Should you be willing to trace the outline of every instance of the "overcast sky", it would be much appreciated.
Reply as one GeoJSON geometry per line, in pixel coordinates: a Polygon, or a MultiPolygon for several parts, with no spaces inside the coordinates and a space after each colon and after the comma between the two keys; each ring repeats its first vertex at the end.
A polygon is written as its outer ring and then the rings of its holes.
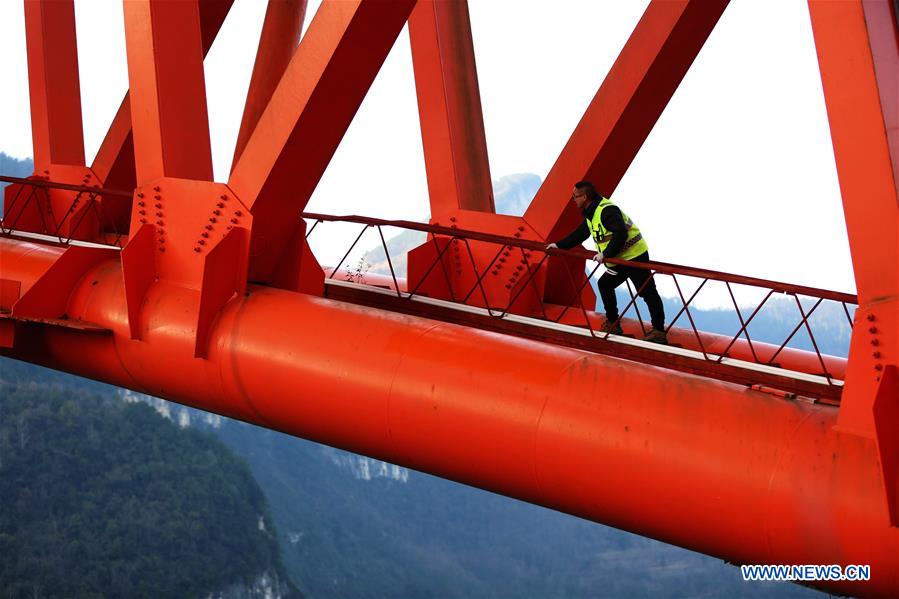
{"type": "MultiPolygon", "coordinates": [[[[615,193],[614,199],[639,224],[650,244],[653,259],[850,292],[855,291],[836,172],[807,7],[804,0],[733,0],[615,193]]],[[[469,0],[492,177],[527,172],[545,177],[647,4],[645,0],[590,1],[469,0]]],[[[408,35],[404,29],[308,206],[309,211],[417,219],[427,217],[426,185],[408,35]],[[360,186],[355,198],[337,190],[348,184],[360,186]]],[[[122,8],[119,0],[75,0],[87,163],[91,162],[127,87],[122,8]]],[[[266,5],[264,0],[237,0],[205,63],[215,175],[222,182],[227,176],[266,5]]],[[[17,157],[32,155],[22,2],[0,1],[0,55],[3,61],[3,92],[0,96],[0,150],[17,157]]],[[[307,25],[320,2],[312,0],[307,13],[307,25]]]]}

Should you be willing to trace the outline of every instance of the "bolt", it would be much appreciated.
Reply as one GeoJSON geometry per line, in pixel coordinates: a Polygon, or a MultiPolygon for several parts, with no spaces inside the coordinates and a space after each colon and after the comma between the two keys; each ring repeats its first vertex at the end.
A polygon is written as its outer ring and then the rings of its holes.
{"type": "Polygon", "coordinates": [[[165,248],[164,247],[160,247],[159,250],[162,254],[163,253],[165,252],[165,248]]]}
{"type": "Polygon", "coordinates": [[[872,358],[879,359],[881,356],[881,352],[877,351],[874,351],[872,355],[874,357],[872,358]]]}
{"type": "Polygon", "coordinates": [[[217,221],[215,217],[211,217],[207,220],[212,223],[218,222],[217,221]]]}
{"type": "Polygon", "coordinates": [[[145,202],[144,201],[140,201],[139,200],[138,205],[142,207],[145,206],[145,202]]]}
{"type": "Polygon", "coordinates": [[[451,227],[452,229],[456,229],[459,227],[455,224],[452,224],[451,227]]]}
{"type": "Polygon", "coordinates": [[[211,225],[205,225],[205,229],[210,230],[214,229],[213,228],[213,226],[211,225]]]}
{"type": "Polygon", "coordinates": [[[505,256],[509,256],[510,254],[510,252],[508,251],[504,251],[503,254],[505,256]]]}
{"type": "Polygon", "coordinates": [[[155,214],[156,216],[161,218],[163,215],[164,214],[160,211],[157,211],[155,214]]]}
{"type": "Polygon", "coordinates": [[[868,314],[866,318],[868,319],[866,320],[873,322],[875,319],[876,318],[874,314],[868,314]]]}
{"type": "Polygon", "coordinates": [[[197,241],[198,245],[205,245],[205,240],[201,239],[197,241]]]}
{"type": "Polygon", "coordinates": [[[225,206],[224,202],[220,202],[216,204],[219,208],[223,208],[225,206]]]}
{"type": "Polygon", "coordinates": [[[879,340],[877,339],[872,339],[871,341],[871,345],[874,346],[878,346],[879,344],[879,340]]]}
{"type": "Polygon", "coordinates": [[[496,274],[497,276],[498,272],[497,270],[493,270],[492,269],[491,274],[495,276],[496,274]]]}
{"type": "Polygon", "coordinates": [[[505,287],[507,289],[511,289],[512,286],[510,284],[506,284],[505,287]]]}
{"type": "Polygon", "coordinates": [[[239,217],[242,216],[242,212],[239,210],[237,210],[234,212],[235,216],[239,217]]]}
{"type": "Polygon", "coordinates": [[[161,195],[157,195],[159,194],[155,195],[154,194],[154,199],[157,200],[161,200],[161,195]]]}
{"type": "Polygon", "coordinates": [[[142,209],[138,211],[140,215],[145,215],[146,213],[146,211],[142,209]]]}
{"type": "Polygon", "coordinates": [[[516,267],[516,271],[520,271],[523,270],[523,267],[520,265],[516,267]]]}
{"type": "Polygon", "coordinates": [[[144,193],[142,192],[138,192],[137,195],[138,198],[142,198],[144,197],[144,193]]]}
{"type": "Polygon", "coordinates": [[[877,332],[877,328],[873,326],[868,329],[869,333],[874,334],[878,333],[877,332]]]}
{"type": "Polygon", "coordinates": [[[213,214],[217,216],[221,214],[221,211],[217,209],[215,209],[214,211],[213,209],[213,214]]]}
{"type": "Polygon", "coordinates": [[[139,221],[141,224],[145,224],[147,223],[147,219],[145,218],[140,218],[139,221]]]}
{"type": "Polygon", "coordinates": [[[201,234],[202,237],[207,238],[209,237],[209,233],[207,231],[203,231],[201,234]]]}
{"type": "Polygon", "coordinates": [[[456,217],[452,216],[454,217],[450,217],[450,221],[452,222],[456,222],[456,217]]]}
{"type": "Polygon", "coordinates": [[[201,248],[200,247],[196,247],[192,249],[194,250],[193,251],[198,253],[201,252],[201,248]]]}
{"type": "Polygon", "coordinates": [[[882,371],[883,369],[883,365],[879,363],[874,365],[874,369],[877,371],[882,371]]]}
{"type": "Polygon", "coordinates": [[[236,218],[232,218],[231,221],[232,223],[237,224],[239,223],[239,220],[236,218]]]}
{"type": "Polygon", "coordinates": [[[525,227],[523,226],[519,226],[518,229],[518,231],[523,232],[525,229],[525,227]]]}
{"type": "Polygon", "coordinates": [[[163,244],[165,243],[165,239],[163,238],[159,238],[158,241],[159,244],[163,244]]]}
{"type": "Polygon", "coordinates": [[[520,232],[516,232],[514,235],[514,237],[519,238],[521,237],[521,233],[520,232]]]}
{"type": "Polygon", "coordinates": [[[157,225],[162,226],[164,225],[163,221],[161,220],[157,220],[156,223],[157,225]]]}
{"type": "Polygon", "coordinates": [[[506,262],[506,258],[502,257],[500,257],[499,260],[500,263],[502,263],[506,262]]]}
{"type": "Polygon", "coordinates": [[[154,186],[153,189],[156,192],[160,192],[161,190],[162,189],[158,186],[154,186]]]}
{"type": "Polygon", "coordinates": [[[226,230],[231,230],[232,228],[231,224],[230,226],[229,224],[226,228],[226,230]]]}
{"type": "Polygon", "coordinates": [[[226,194],[222,194],[221,196],[220,194],[220,199],[224,200],[228,200],[228,196],[226,194]]]}
{"type": "Polygon", "coordinates": [[[160,209],[162,208],[162,204],[161,203],[157,203],[153,205],[156,207],[154,208],[160,209]]]}

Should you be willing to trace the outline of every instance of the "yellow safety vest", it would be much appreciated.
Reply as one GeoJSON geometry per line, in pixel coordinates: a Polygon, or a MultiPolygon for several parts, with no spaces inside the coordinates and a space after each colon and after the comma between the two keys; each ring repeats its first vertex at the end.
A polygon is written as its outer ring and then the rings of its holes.
{"type": "MultiPolygon", "coordinates": [[[[627,228],[627,240],[618,254],[614,257],[626,260],[630,260],[648,251],[648,246],[639,229],[628,216],[621,210],[622,218],[627,228]]],[[[603,197],[595,209],[592,219],[587,219],[587,223],[599,252],[604,253],[614,233],[609,231],[602,225],[601,218],[602,211],[606,208],[615,205],[607,198],[603,197]]]]}

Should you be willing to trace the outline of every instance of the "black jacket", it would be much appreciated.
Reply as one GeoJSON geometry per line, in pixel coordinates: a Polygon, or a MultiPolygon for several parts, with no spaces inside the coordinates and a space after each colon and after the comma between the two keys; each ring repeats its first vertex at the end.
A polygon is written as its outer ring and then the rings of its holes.
{"type": "MultiPolygon", "coordinates": [[[[605,207],[601,215],[601,222],[604,228],[613,233],[612,238],[603,253],[605,257],[615,257],[621,250],[627,239],[627,229],[620,209],[615,205],[605,207]]],[[[563,239],[557,242],[557,246],[561,249],[569,249],[575,247],[592,236],[587,221],[592,219],[598,206],[598,202],[590,202],[582,211],[585,220],[581,222],[580,226],[563,239]]]]}

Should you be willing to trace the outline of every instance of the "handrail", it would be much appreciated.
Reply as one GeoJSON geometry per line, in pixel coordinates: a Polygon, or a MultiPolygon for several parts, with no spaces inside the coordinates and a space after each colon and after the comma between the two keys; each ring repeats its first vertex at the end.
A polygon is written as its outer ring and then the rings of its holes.
{"type": "MultiPolygon", "coordinates": [[[[354,215],[337,216],[314,213],[302,213],[303,218],[327,222],[348,222],[378,226],[389,226],[436,234],[462,237],[473,240],[491,242],[556,255],[590,259],[596,254],[580,247],[569,250],[555,249],[546,250],[545,243],[511,237],[491,234],[452,227],[425,224],[406,220],[390,220],[354,215]]],[[[666,274],[679,274],[701,278],[707,278],[732,283],[773,289],[775,292],[804,295],[853,304],[858,304],[857,295],[846,293],[729,273],[656,261],[636,262],[614,258],[606,258],[603,262],[645,269],[649,269],[666,274]]]]}

